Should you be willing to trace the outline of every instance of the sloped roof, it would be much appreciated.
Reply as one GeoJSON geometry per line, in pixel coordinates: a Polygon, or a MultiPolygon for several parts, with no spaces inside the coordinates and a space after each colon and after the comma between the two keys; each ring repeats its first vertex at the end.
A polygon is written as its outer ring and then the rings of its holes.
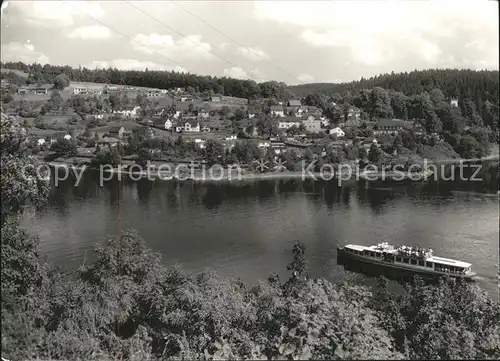
{"type": "Polygon", "coordinates": [[[289,100],[288,104],[290,105],[288,106],[301,106],[301,104],[300,100],[289,100]]]}
{"type": "Polygon", "coordinates": [[[398,119],[381,119],[377,121],[378,126],[388,127],[389,126],[403,126],[403,121],[398,119]]]}
{"type": "Polygon", "coordinates": [[[103,138],[98,140],[97,143],[116,143],[120,141],[120,140],[114,137],[105,137],[103,138]]]}
{"type": "Polygon", "coordinates": [[[293,116],[284,116],[286,117],[279,118],[278,122],[301,122],[304,121],[300,118],[293,116]]]}
{"type": "Polygon", "coordinates": [[[109,130],[109,133],[118,133],[122,127],[125,131],[125,128],[122,126],[113,126],[115,127],[111,127],[109,130]]]}

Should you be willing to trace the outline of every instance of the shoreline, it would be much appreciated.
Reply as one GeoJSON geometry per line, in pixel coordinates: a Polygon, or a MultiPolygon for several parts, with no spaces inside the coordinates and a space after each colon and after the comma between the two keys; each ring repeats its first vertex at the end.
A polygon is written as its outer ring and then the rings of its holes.
{"type": "Polygon", "coordinates": [[[46,162],[45,164],[56,169],[64,168],[67,172],[71,169],[76,176],[79,172],[92,171],[101,172],[113,175],[105,180],[109,180],[113,179],[114,175],[118,175],[118,179],[121,180],[121,175],[124,175],[135,181],[146,178],[151,181],[158,179],[165,181],[221,182],[234,182],[268,180],[291,180],[336,181],[340,184],[342,182],[357,182],[361,181],[370,182],[427,182],[434,179],[436,175],[430,170],[414,173],[386,171],[388,172],[377,172],[362,170],[356,167],[352,172],[347,171],[330,173],[313,172],[306,168],[301,171],[288,171],[254,172],[239,168],[229,168],[231,173],[229,173],[227,168],[220,168],[216,171],[211,169],[206,170],[183,168],[180,172],[178,168],[175,171],[162,169],[152,168],[147,171],[131,171],[130,167],[134,164],[124,167],[112,168],[106,167],[101,169],[99,168],[91,167],[87,164],[81,165],[75,165],[69,162],[46,162]]]}

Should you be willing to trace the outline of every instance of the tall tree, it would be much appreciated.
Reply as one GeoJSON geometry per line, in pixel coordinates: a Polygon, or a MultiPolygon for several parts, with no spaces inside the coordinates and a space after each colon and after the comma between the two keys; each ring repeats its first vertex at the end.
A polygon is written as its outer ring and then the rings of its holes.
{"type": "Polygon", "coordinates": [[[389,94],[391,106],[393,111],[394,115],[395,118],[402,119],[404,120],[408,118],[408,114],[407,105],[408,99],[403,93],[395,91],[390,91],[389,94]]]}
{"type": "Polygon", "coordinates": [[[369,100],[368,106],[369,112],[371,118],[391,118],[393,115],[391,104],[391,100],[386,90],[380,87],[376,87],[371,90],[369,100]]]}
{"type": "Polygon", "coordinates": [[[62,74],[57,75],[54,79],[53,85],[55,89],[60,90],[62,90],[70,85],[70,81],[69,77],[65,74],[61,73],[62,74]]]}

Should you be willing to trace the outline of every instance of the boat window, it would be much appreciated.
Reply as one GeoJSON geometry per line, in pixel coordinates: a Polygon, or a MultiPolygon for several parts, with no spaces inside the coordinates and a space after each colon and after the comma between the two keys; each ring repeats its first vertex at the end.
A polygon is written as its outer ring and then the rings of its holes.
{"type": "Polygon", "coordinates": [[[411,259],[411,263],[412,265],[416,265],[417,264],[417,260],[413,259],[411,259]]]}
{"type": "Polygon", "coordinates": [[[424,261],[423,260],[419,260],[418,262],[420,266],[424,266],[424,261]]]}
{"type": "Polygon", "coordinates": [[[371,251],[370,254],[371,257],[375,257],[375,252],[371,251]]]}
{"type": "Polygon", "coordinates": [[[409,258],[405,258],[407,257],[403,258],[403,262],[405,263],[409,263],[409,258]]]}
{"type": "Polygon", "coordinates": [[[428,267],[432,268],[433,266],[432,262],[426,262],[426,267],[428,267]]]}

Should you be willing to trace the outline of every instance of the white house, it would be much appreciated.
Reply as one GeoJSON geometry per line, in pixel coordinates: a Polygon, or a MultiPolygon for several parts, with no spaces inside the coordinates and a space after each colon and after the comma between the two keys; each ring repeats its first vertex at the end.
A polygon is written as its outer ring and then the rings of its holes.
{"type": "Polygon", "coordinates": [[[207,148],[206,147],[206,141],[202,139],[195,139],[194,141],[197,146],[201,149],[207,148]]]}
{"type": "Polygon", "coordinates": [[[200,110],[198,114],[200,117],[205,119],[209,117],[210,115],[210,114],[209,110],[203,109],[201,110],[200,110]]]}
{"type": "Polygon", "coordinates": [[[295,112],[295,116],[297,117],[301,117],[304,113],[304,109],[300,108],[297,108],[295,112]]]}
{"type": "Polygon", "coordinates": [[[200,132],[200,124],[198,123],[195,124],[190,122],[186,122],[182,124],[181,124],[176,127],[176,132],[200,132]]]}
{"type": "Polygon", "coordinates": [[[300,121],[281,121],[279,122],[278,123],[278,128],[281,129],[288,129],[294,126],[297,127],[298,127],[302,124],[301,123],[300,121]]]}
{"type": "Polygon", "coordinates": [[[311,116],[310,116],[307,118],[308,119],[303,121],[303,124],[308,132],[313,133],[317,133],[321,132],[321,120],[315,118],[311,116]]]}
{"type": "Polygon", "coordinates": [[[140,110],[141,107],[140,106],[136,106],[132,108],[128,108],[121,110],[117,110],[113,111],[113,114],[120,114],[127,117],[133,117],[137,116],[138,110],[140,110]]]}
{"type": "Polygon", "coordinates": [[[162,95],[162,91],[158,89],[157,90],[155,89],[151,89],[147,91],[146,92],[146,96],[149,97],[156,97],[162,95]]]}
{"type": "Polygon", "coordinates": [[[37,140],[38,147],[39,146],[40,146],[44,145],[46,141],[44,140],[46,139],[41,138],[37,140]]]}
{"type": "Polygon", "coordinates": [[[73,91],[73,95],[87,94],[88,92],[86,87],[74,87],[72,93],[73,91]]]}
{"type": "Polygon", "coordinates": [[[167,119],[164,123],[164,127],[167,131],[168,130],[172,129],[173,124],[171,120],[169,119],[167,119]]]}
{"type": "Polygon", "coordinates": [[[284,117],[285,116],[284,112],[284,108],[281,106],[272,106],[271,105],[270,110],[271,115],[280,117],[284,117]]]}
{"type": "Polygon", "coordinates": [[[228,137],[223,138],[225,139],[224,140],[228,141],[231,140],[235,140],[237,139],[237,135],[232,135],[228,137]]]}
{"type": "Polygon", "coordinates": [[[173,114],[173,118],[175,119],[178,119],[180,116],[182,112],[181,110],[175,110],[177,111],[173,114]]]}
{"type": "Polygon", "coordinates": [[[68,141],[72,139],[71,135],[67,134],[62,137],[66,140],[68,140],[68,141]]]}
{"type": "Polygon", "coordinates": [[[344,131],[341,128],[337,127],[336,128],[330,129],[329,134],[331,135],[335,135],[339,138],[344,137],[345,135],[344,131]]]}
{"type": "Polygon", "coordinates": [[[458,107],[458,99],[451,99],[450,101],[450,105],[453,107],[458,107]]]}
{"type": "Polygon", "coordinates": [[[270,147],[270,142],[259,142],[258,144],[258,148],[266,148],[270,147]]]}

